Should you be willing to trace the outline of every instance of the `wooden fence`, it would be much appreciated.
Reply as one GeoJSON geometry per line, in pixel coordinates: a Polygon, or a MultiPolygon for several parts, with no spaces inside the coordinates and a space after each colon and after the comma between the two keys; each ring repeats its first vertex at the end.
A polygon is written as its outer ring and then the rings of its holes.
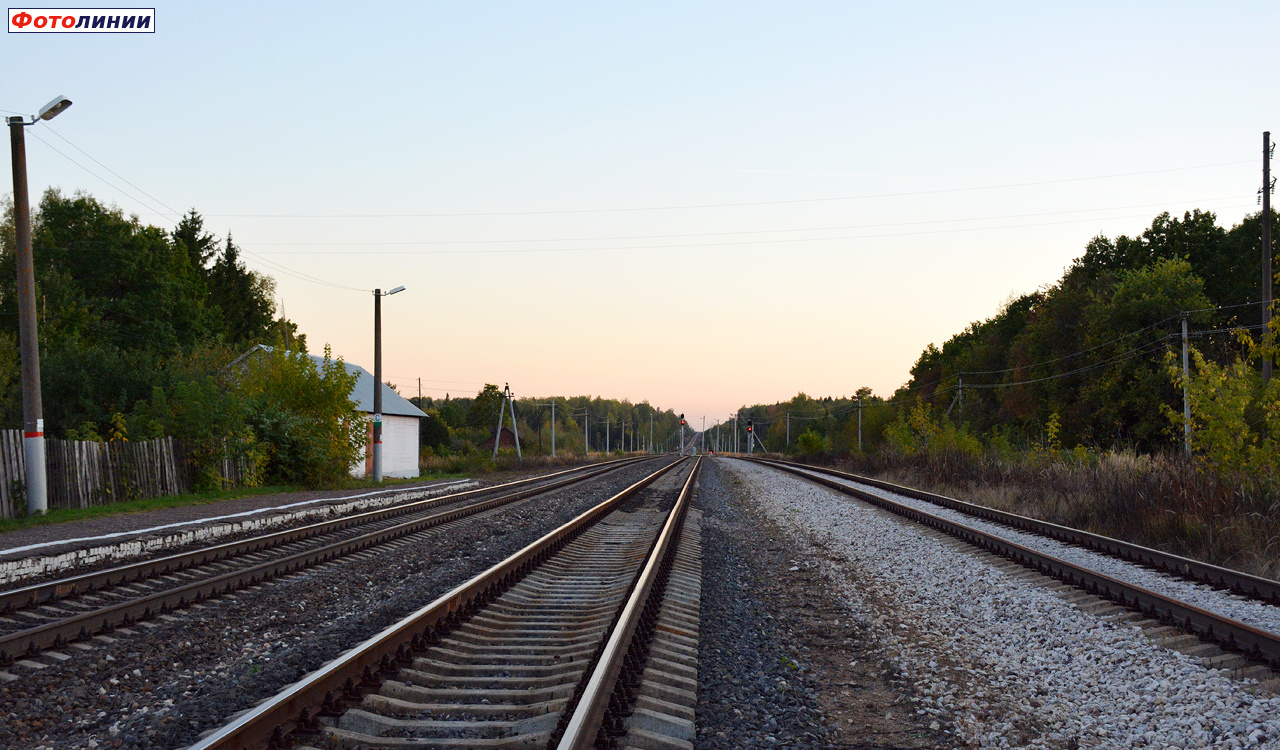
{"type": "MultiPolygon", "coordinates": [[[[190,492],[193,481],[193,465],[182,441],[167,437],[154,440],[133,442],[123,441],[105,442],[46,439],[46,466],[49,509],[80,508],[127,500],[176,495],[190,492]]],[[[25,464],[21,430],[0,430],[0,518],[14,518],[25,512],[24,474],[25,464]]],[[[241,481],[244,470],[244,460],[229,456],[222,460],[221,472],[224,486],[234,486],[241,481]]]]}

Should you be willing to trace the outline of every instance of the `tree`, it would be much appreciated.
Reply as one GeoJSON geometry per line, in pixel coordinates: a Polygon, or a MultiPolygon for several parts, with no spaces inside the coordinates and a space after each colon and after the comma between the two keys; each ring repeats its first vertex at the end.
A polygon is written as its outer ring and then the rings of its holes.
{"type": "Polygon", "coordinates": [[[278,348],[266,349],[245,360],[235,379],[236,390],[244,405],[247,424],[267,452],[266,475],[270,481],[320,486],[345,477],[367,442],[366,422],[349,398],[358,376],[347,370],[341,359],[333,359],[327,346],[323,357],[316,362],[304,351],[288,352],[278,348]]]}
{"type": "Polygon", "coordinates": [[[496,428],[498,410],[502,407],[504,398],[503,393],[495,384],[486,384],[473,400],[468,411],[467,420],[467,425],[475,428],[492,430],[496,428]]]}
{"type": "Polygon", "coordinates": [[[186,251],[191,267],[197,270],[203,278],[210,260],[217,254],[217,238],[204,231],[203,219],[193,207],[179,222],[170,235],[175,245],[186,251]]]}
{"type": "Polygon", "coordinates": [[[239,249],[228,234],[220,255],[216,259],[208,275],[209,300],[219,313],[221,334],[225,342],[240,345],[258,343],[268,340],[274,321],[274,281],[263,275],[247,270],[239,258],[239,249]]]}

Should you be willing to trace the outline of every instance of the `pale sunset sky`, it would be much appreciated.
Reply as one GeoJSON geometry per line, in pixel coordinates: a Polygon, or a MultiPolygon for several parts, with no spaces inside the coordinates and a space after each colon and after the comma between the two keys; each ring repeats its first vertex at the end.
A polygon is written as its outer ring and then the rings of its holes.
{"type": "Polygon", "coordinates": [[[864,384],[885,395],[904,382],[920,351],[997,312],[1006,299],[1054,282],[1094,235],[1138,234],[1161,211],[1213,210],[1227,227],[1257,209],[1262,131],[1280,127],[1275,58],[1280,5],[1269,3],[308,3],[184,2],[157,5],[154,34],[6,35],[1,109],[28,115],[59,93],[75,101],[57,120],[27,130],[32,202],[48,187],[84,191],[162,228],[193,206],[219,237],[231,233],[250,267],[276,278],[278,302],[311,342],[372,370],[372,288],[408,287],[384,302],[384,371],[405,395],[473,394],[484,382],[508,383],[522,396],[593,394],[642,401],[714,422],[741,405],[809,395],[848,395],[864,384]]]}

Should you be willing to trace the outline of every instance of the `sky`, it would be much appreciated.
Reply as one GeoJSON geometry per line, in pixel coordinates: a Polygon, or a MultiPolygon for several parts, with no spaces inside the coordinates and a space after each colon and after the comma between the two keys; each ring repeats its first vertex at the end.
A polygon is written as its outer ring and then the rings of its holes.
{"type": "Polygon", "coordinates": [[[885,396],[904,383],[921,351],[998,312],[1008,299],[1054,283],[1093,236],[1140,233],[1160,211],[1213,210],[1227,228],[1257,209],[1263,131],[1280,125],[1271,32],[1280,25],[1280,5],[1268,3],[382,3],[159,3],[154,34],[8,34],[0,53],[7,74],[0,109],[29,115],[58,94],[75,103],[55,120],[26,130],[32,201],[48,187],[89,193],[148,223],[171,229],[180,214],[194,207],[218,236],[232,235],[250,268],[273,276],[280,309],[320,348],[372,370],[372,289],[407,288],[383,301],[383,373],[408,395],[473,395],[484,383],[509,384],[518,396],[589,395],[644,401],[714,423],[741,405],[851,393],[864,385],[885,396]]]}

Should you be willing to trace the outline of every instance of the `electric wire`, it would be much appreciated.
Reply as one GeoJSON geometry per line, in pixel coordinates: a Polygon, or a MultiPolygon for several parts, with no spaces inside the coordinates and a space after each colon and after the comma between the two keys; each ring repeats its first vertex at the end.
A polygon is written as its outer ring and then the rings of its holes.
{"type": "Polygon", "coordinates": [[[1159,174],[1255,163],[1253,159],[1189,166],[1091,176],[988,185],[817,198],[656,206],[582,209],[536,210],[496,212],[457,212],[402,214],[387,213],[373,214],[209,214],[213,216],[249,218],[418,218],[475,217],[616,213],[746,207],[804,204],[925,195],[1014,188],[1159,174]]]}
{"type": "MultiPolygon", "coordinates": [[[[846,230],[1010,219],[1161,207],[1171,203],[1204,204],[1230,200],[1242,200],[1252,196],[1227,196],[1225,197],[1163,201],[1155,203],[1043,212],[946,219],[936,219],[901,222],[814,227],[663,234],[543,238],[510,238],[467,240],[411,240],[395,241],[255,242],[250,244],[260,247],[308,246],[312,247],[339,246],[444,245],[479,244],[503,244],[545,242],[594,242],[722,236],[755,235],[846,230]]],[[[1099,217],[1100,219],[1129,217],[1099,217]]]]}
{"type": "Polygon", "coordinates": [[[156,203],[167,209],[175,215],[181,215],[181,212],[148,193],[75,144],[55,130],[46,122],[45,129],[69,145],[128,185],[149,198],[156,203]]]}
{"type": "MultiPolygon", "coordinates": [[[[262,251],[274,255],[310,255],[334,256],[355,254],[402,255],[471,255],[600,252],[727,247],[754,245],[769,245],[783,243],[804,243],[827,242],[989,231],[1096,222],[1100,220],[1118,220],[1148,217],[1145,213],[1132,215],[1105,217],[1101,219],[1095,217],[1048,222],[1041,222],[979,227],[961,227],[903,232],[889,232],[821,237],[797,237],[694,243],[676,243],[598,247],[504,248],[491,248],[444,250],[356,250],[324,251],[262,251]]],[[[256,247],[261,246],[256,243],[249,243],[256,247]]]]}

